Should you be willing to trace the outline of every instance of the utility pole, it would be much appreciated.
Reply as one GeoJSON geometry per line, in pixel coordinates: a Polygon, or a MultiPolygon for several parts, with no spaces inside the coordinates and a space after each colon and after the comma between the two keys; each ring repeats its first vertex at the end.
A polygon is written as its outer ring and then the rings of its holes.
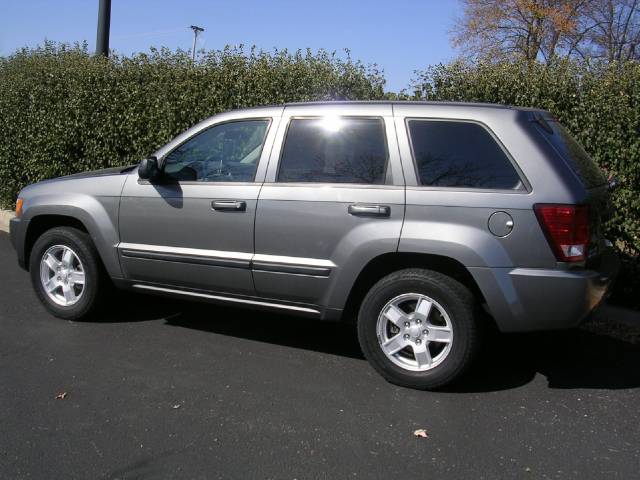
{"type": "Polygon", "coordinates": [[[198,26],[192,25],[189,27],[193,30],[194,34],[193,44],[192,53],[192,63],[195,63],[195,58],[196,46],[197,38],[199,33],[205,31],[203,30],[205,29],[198,26]]]}
{"type": "Polygon", "coordinates": [[[109,44],[110,24],[111,0],[99,0],[98,22],[97,29],[96,50],[96,54],[107,56],[109,55],[109,44]]]}

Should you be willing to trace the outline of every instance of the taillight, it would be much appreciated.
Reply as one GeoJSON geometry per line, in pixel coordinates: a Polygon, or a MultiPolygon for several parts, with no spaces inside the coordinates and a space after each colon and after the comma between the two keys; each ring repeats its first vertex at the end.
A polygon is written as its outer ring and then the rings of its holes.
{"type": "Polygon", "coordinates": [[[589,214],[587,206],[566,205],[558,204],[535,204],[534,209],[538,220],[557,259],[564,262],[577,262],[584,261],[587,257],[587,251],[590,237],[589,230],[589,214]]]}

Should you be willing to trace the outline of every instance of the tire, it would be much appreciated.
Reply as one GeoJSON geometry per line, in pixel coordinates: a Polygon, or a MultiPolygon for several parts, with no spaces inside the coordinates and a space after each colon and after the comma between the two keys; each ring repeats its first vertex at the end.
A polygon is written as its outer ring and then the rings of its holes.
{"type": "Polygon", "coordinates": [[[35,242],[30,255],[29,268],[33,287],[41,303],[56,317],[72,320],[86,319],[102,304],[109,282],[104,271],[96,249],[87,233],[72,227],[56,227],[45,232],[35,242]],[[48,260],[45,265],[44,258],[46,254],[48,260]],[[50,282],[45,282],[46,277],[50,277],[50,282]],[[72,255],[67,254],[70,250],[72,255]],[[47,290],[45,283],[49,286],[47,290]]]}
{"type": "Polygon", "coordinates": [[[381,279],[369,290],[360,307],[357,323],[359,344],[367,360],[389,382],[401,386],[425,390],[437,389],[451,383],[459,377],[471,363],[479,343],[479,333],[475,298],[466,287],[452,278],[437,272],[423,269],[405,269],[393,273],[381,279]]]}

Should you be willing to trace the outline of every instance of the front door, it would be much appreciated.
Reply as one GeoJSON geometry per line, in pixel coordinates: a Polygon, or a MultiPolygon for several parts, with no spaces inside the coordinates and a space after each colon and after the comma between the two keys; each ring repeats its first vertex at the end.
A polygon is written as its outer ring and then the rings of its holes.
{"type": "Polygon", "coordinates": [[[135,173],[127,180],[122,196],[119,219],[120,237],[119,252],[122,268],[127,279],[139,282],[147,288],[174,287],[248,295],[255,294],[250,267],[254,246],[254,223],[257,199],[262,179],[256,177],[263,152],[268,151],[264,146],[274,134],[267,135],[275,118],[253,118],[225,121],[208,126],[174,146],[160,161],[165,171],[159,180],[150,182],[139,179],[135,173]]]}

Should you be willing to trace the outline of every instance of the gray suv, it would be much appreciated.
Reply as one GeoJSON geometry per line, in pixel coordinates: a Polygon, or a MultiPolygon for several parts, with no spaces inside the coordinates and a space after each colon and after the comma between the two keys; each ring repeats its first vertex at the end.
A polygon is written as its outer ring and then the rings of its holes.
{"type": "Polygon", "coordinates": [[[87,318],[102,301],[110,284],[135,291],[272,310],[332,321],[356,319],[360,346],[373,367],[392,383],[418,388],[438,388],[457,378],[470,363],[478,347],[483,323],[492,322],[504,333],[575,327],[606,295],[619,265],[600,228],[608,210],[608,183],[591,159],[554,118],[544,111],[483,104],[388,102],[305,103],[240,110],[216,115],[192,127],[136,166],[78,174],[30,185],[21,191],[10,233],[21,265],[29,270],[37,296],[54,315],[68,319],[87,318]]]}

